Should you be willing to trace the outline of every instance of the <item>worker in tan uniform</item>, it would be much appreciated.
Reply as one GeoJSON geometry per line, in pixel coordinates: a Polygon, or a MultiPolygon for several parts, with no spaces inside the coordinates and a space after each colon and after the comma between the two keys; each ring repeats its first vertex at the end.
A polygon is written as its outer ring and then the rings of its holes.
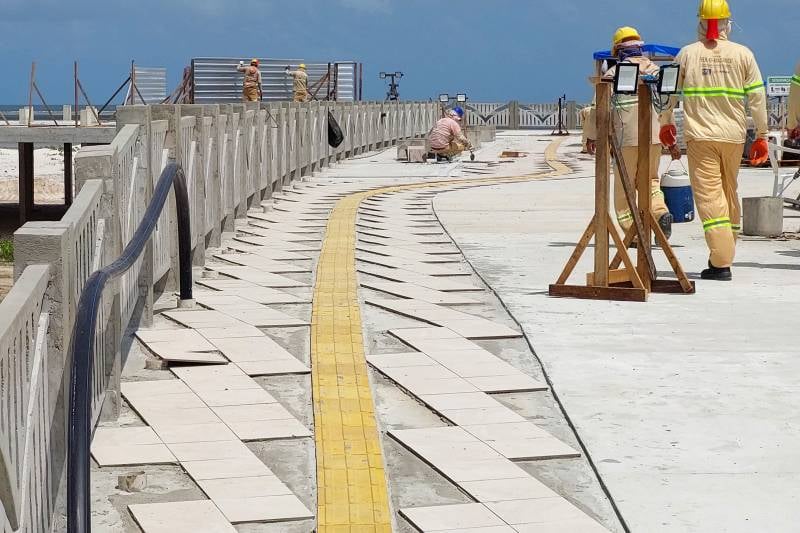
{"type": "Polygon", "coordinates": [[[300,64],[297,70],[293,71],[287,66],[285,71],[286,75],[293,78],[293,96],[294,102],[306,102],[308,99],[308,77],[305,64],[300,64]]]}
{"type": "Polygon", "coordinates": [[[259,68],[259,60],[255,58],[251,60],[250,65],[245,66],[244,62],[240,61],[237,70],[244,73],[243,90],[243,100],[246,102],[256,102],[262,99],[263,95],[262,86],[262,77],[259,68]]]}
{"type": "Polygon", "coordinates": [[[457,156],[467,149],[472,150],[472,146],[470,142],[464,134],[460,124],[464,115],[464,110],[460,107],[457,107],[447,112],[445,117],[441,118],[434,126],[428,134],[428,143],[432,152],[436,155],[437,161],[444,160],[451,161],[453,157],[457,156]]]}
{"type": "Polygon", "coordinates": [[[795,74],[792,79],[789,102],[787,128],[791,139],[795,139],[800,138],[800,64],[798,64],[796,68],[795,74]]]}
{"type": "MultiPolygon", "coordinates": [[[[624,167],[629,178],[635,182],[639,170],[638,153],[639,108],[637,95],[614,95],[612,102],[614,124],[617,132],[621,132],[621,158],[620,165],[624,167]]],[[[659,135],[659,120],[657,114],[653,108],[652,129],[647,172],[651,186],[651,211],[667,237],[671,237],[673,218],[666,205],[660,184],[659,167],[662,151],[659,135]]],[[[638,31],[631,27],[622,27],[615,32],[612,44],[612,52],[620,62],[639,64],[640,75],[656,75],[661,68],[644,56],[642,48],[644,43],[638,31]]],[[[615,181],[614,190],[614,200],[617,219],[622,229],[627,232],[633,223],[633,216],[622,185],[621,177],[614,166],[615,181]]],[[[590,153],[595,153],[597,136],[596,125],[596,112],[591,111],[586,129],[590,153]]],[[[612,67],[603,75],[604,79],[613,80],[616,73],[616,67],[612,67]]]]}
{"type": "MultiPolygon", "coordinates": [[[[710,255],[708,268],[701,273],[702,279],[728,281],[732,279],[731,267],[735,256],[736,239],[740,230],[741,210],[738,195],[738,174],[746,138],[747,115],[745,101],[755,124],[756,138],[749,155],[752,165],[760,165],[768,160],[768,125],[765,86],[754,55],[747,47],[729,41],[731,12],[727,0],[701,0],[699,7],[699,40],[683,48],[677,57],[681,69],[680,80],[683,95],[684,121],[690,176],[698,212],[702,220],[710,255]]],[[[666,146],[675,146],[677,137],[673,119],[674,98],[661,118],[660,138],[666,146]]]]}
{"type": "Polygon", "coordinates": [[[586,154],[590,153],[588,147],[587,123],[588,123],[590,115],[591,114],[593,105],[589,105],[581,109],[579,113],[583,126],[582,139],[582,148],[581,153],[586,154]]]}

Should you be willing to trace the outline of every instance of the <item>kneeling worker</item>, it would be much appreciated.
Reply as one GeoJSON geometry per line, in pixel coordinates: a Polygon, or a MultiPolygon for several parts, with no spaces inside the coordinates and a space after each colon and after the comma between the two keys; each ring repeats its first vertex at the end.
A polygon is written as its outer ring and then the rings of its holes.
{"type": "Polygon", "coordinates": [[[306,102],[308,99],[308,77],[305,64],[300,64],[297,71],[291,71],[289,66],[287,66],[285,71],[286,75],[293,78],[293,94],[294,102],[306,102]]]}
{"type": "Polygon", "coordinates": [[[432,129],[428,138],[431,149],[438,157],[449,159],[460,154],[466,149],[471,149],[472,145],[464,135],[460,125],[464,112],[461,107],[457,107],[448,112],[446,116],[440,119],[432,129]]]}
{"type": "MultiPolygon", "coordinates": [[[[638,153],[639,108],[637,95],[617,95],[612,99],[614,121],[617,132],[621,131],[621,151],[619,164],[625,169],[629,178],[634,184],[639,170],[638,153]]],[[[660,183],[659,168],[662,150],[659,138],[659,126],[658,115],[653,108],[652,127],[647,173],[651,184],[651,210],[668,239],[671,235],[673,219],[666,205],[660,183]]],[[[616,56],[619,62],[638,63],[640,75],[654,75],[659,73],[660,68],[643,55],[644,42],[636,29],[628,26],[617,29],[613,37],[612,54],[616,56]]],[[[633,216],[629,207],[619,174],[614,166],[615,181],[614,190],[614,200],[617,219],[622,229],[627,232],[633,223],[633,216]]],[[[595,152],[597,135],[596,128],[596,112],[593,108],[585,127],[589,154],[595,152]]],[[[612,67],[603,75],[604,79],[613,80],[616,73],[616,67],[612,67]]]]}
{"type": "Polygon", "coordinates": [[[237,70],[244,73],[243,94],[243,100],[246,102],[257,102],[263,97],[262,88],[262,79],[259,67],[259,60],[255,58],[251,60],[249,67],[244,65],[240,60],[237,70]]]}

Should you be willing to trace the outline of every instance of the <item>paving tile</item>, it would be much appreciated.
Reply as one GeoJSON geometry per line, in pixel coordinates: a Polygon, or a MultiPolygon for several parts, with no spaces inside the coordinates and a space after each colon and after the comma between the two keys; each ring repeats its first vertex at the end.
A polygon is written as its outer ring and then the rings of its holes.
{"type": "Polygon", "coordinates": [[[226,280],[197,280],[198,285],[203,285],[217,292],[205,292],[201,293],[195,292],[195,298],[201,305],[208,301],[210,297],[215,295],[234,296],[259,304],[270,305],[283,304],[310,303],[310,298],[303,298],[293,295],[281,290],[257,285],[239,280],[234,280],[242,284],[239,286],[232,286],[228,287],[218,284],[226,280]]]}
{"type": "Polygon", "coordinates": [[[210,309],[217,309],[218,306],[235,306],[248,309],[259,309],[263,307],[261,304],[237,295],[230,294],[225,291],[195,291],[193,295],[196,302],[202,307],[210,309]]]}
{"type": "Polygon", "coordinates": [[[169,445],[171,444],[197,442],[232,441],[238,440],[236,435],[232,432],[228,426],[221,422],[218,423],[174,426],[158,428],[156,432],[161,440],[169,445]]]}
{"type": "Polygon", "coordinates": [[[181,394],[192,393],[186,384],[177,379],[170,379],[168,380],[144,381],[133,382],[131,381],[121,383],[122,394],[128,398],[137,397],[148,397],[175,394],[181,394]]]}
{"type": "Polygon", "coordinates": [[[362,254],[357,255],[357,260],[369,264],[404,270],[416,273],[437,277],[471,277],[472,273],[452,267],[399,259],[394,257],[380,256],[373,254],[362,254]]]}
{"type": "Polygon", "coordinates": [[[475,392],[479,390],[461,378],[444,379],[432,380],[434,379],[417,378],[415,379],[405,379],[400,382],[401,386],[412,392],[416,396],[421,396],[435,394],[446,394],[475,392]]]}
{"type": "Polygon", "coordinates": [[[292,279],[287,277],[258,270],[251,267],[243,266],[230,266],[224,265],[210,264],[205,267],[230,277],[250,282],[264,287],[279,288],[304,287],[309,285],[292,279]]]}
{"type": "Polygon", "coordinates": [[[310,261],[311,258],[295,252],[291,252],[283,250],[275,249],[270,247],[247,245],[234,241],[226,243],[227,247],[238,252],[258,255],[265,258],[280,261],[310,261]]]}
{"type": "Polygon", "coordinates": [[[175,443],[169,445],[169,449],[179,461],[195,461],[239,458],[252,456],[252,452],[241,441],[219,441],[213,442],[175,443]]]}
{"type": "Polygon", "coordinates": [[[402,283],[374,278],[372,279],[362,279],[360,284],[363,287],[405,298],[412,298],[440,305],[451,306],[471,305],[481,303],[477,300],[460,295],[457,293],[449,293],[435,290],[408,283],[402,283]]]}
{"type": "Polygon", "coordinates": [[[216,327],[232,326],[233,327],[240,325],[242,323],[222,313],[212,310],[182,310],[180,311],[167,311],[162,313],[162,315],[189,328],[216,327]]]}
{"type": "Polygon", "coordinates": [[[543,438],[551,436],[547,431],[527,421],[512,423],[501,423],[467,424],[462,426],[464,430],[482,441],[517,439],[534,439],[543,438]]]}
{"type": "Polygon", "coordinates": [[[198,484],[208,497],[215,501],[223,499],[240,499],[269,496],[292,495],[291,490],[275,476],[260,476],[258,477],[226,478],[209,480],[199,480],[198,484]]]}
{"type": "Polygon", "coordinates": [[[411,353],[404,353],[377,355],[368,356],[367,360],[374,366],[381,369],[387,369],[407,367],[430,366],[436,366],[440,364],[423,353],[413,352],[411,353]]]}
{"type": "Polygon", "coordinates": [[[92,446],[99,446],[106,447],[117,446],[146,445],[161,444],[162,442],[151,427],[145,426],[115,427],[101,427],[96,428],[92,441],[92,446]]]}
{"type": "Polygon", "coordinates": [[[504,406],[497,406],[499,407],[470,409],[458,409],[441,411],[441,414],[456,425],[478,424],[501,423],[526,422],[526,419],[504,406]]]}
{"type": "Polygon", "coordinates": [[[276,440],[305,437],[313,435],[301,422],[293,418],[290,419],[250,421],[230,422],[228,425],[238,438],[245,441],[276,440]]]}
{"type": "Polygon", "coordinates": [[[232,253],[216,253],[212,256],[218,260],[232,264],[251,267],[263,271],[277,274],[292,273],[309,273],[312,271],[309,264],[294,264],[290,262],[271,260],[259,255],[252,254],[232,253]]]}
{"type": "Polygon", "coordinates": [[[293,358],[291,359],[242,362],[236,364],[249,376],[265,376],[295,374],[306,374],[310,373],[310,369],[304,364],[293,358]]]}
{"type": "Polygon", "coordinates": [[[456,463],[451,463],[445,462],[441,464],[440,468],[443,474],[458,484],[462,482],[471,481],[504,479],[521,478],[530,477],[526,472],[505,458],[486,461],[472,461],[456,463]]]}
{"type": "Polygon", "coordinates": [[[521,392],[528,391],[545,391],[550,389],[547,385],[538,381],[531,377],[524,374],[506,376],[472,377],[464,379],[484,392],[491,393],[521,392]]]}
{"type": "Polygon", "coordinates": [[[184,461],[181,463],[183,467],[192,478],[196,480],[229,478],[246,477],[271,476],[274,475],[268,467],[252,453],[248,456],[244,456],[226,459],[206,460],[196,461],[184,461]]]}
{"type": "Polygon", "coordinates": [[[207,341],[199,334],[195,330],[184,328],[173,328],[171,329],[140,329],[136,330],[135,335],[140,341],[146,344],[151,343],[176,342],[184,344],[184,350],[205,351],[209,351],[213,350],[213,346],[209,347],[207,341]]]}
{"type": "Polygon", "coordinates": [[[457,529],[486,527],[506,525],[502,520],[481,503],[463,504],[400,509],[400,513],[407,519],[419,530],[424,532],[443,531],[457,529]]]}
{"type": "Polygon", "coordinates": [[[488,527],[474,528],[456,529],[443,531],[442,533],[516,533],[516,530],[509,526],[506,525],[502,526],[490,526],[488,527]]]}
{"type": "Polygon", "coordinates": [[[445,410],[459,409],[495,408],[503,405],[496,400],[483,392],[472,392],[468,393],[446,394],[423,395],[418,398],[436,411],[441,412],[445,410]]]}
{"type": "Polygon", "coordinates": [[[239,322],[239,324],[217,327],[205,327],[197,328],[198,332],[213,343],[218,339],[235,338],[244,338],[263,337],[264,333],[257,328],[253,326],[239,322]]]}
{"type": "Polygon", "coordinates": [[[196,533],[201,531],[205,533],[236,533],[236,530],[217,507],[209,500],[201,501],[177,502],[129,505],[129,508],[134,518],[145,533],[196,533]]]}
{"type": "Polygon", "coordinates": [[[275,403],[278,401],[265,390],[256,384],[255,388],[246,389],[207,391],[199,391],[198,396],[206,404],[211,407],[258,404],[275,403]]]}
{"type": "Polygon", "coordinates": [[[446,292],[484,292],[483,288],[477,286],[468,280],[458,279],[452,279],[430,276],[399,269],[394,269],[368,264],[356,264],[357,272],[380,278],[398,282],[410,283],[435,290],[446,292]]]}
{"type": "MultiPolygon", "coordinates": [[[[154,428],[173,427],[184,425],[210,424],[219,422],[218,418],[207,406],[202,408],[184,409],[176,410],[160,408],[152,408],[147,410],[146,414],[143,413],[147,423],[154,428]]],[[[136,403],[133,407],[136,408],[136,403]]]]}
{"type": "Polygon", "coordinates": [[[294,417],[288,410],[278,403],[272,403],[270,404],[263,404],[232,406],[225,406],[213,408],[214,413],[226,423],[266,420],[278,420],[293,419],[294,417]]]}
{"type": "Polygon", "coordinates": [[[248,308],[244,309],[238,306],[218,305],[214,308],[222,313],[249,325],[266,328],[273,327],[300,327],[309,325],[308,320],[299,319],[282,312],[263,306],[259,308],[248,308]]]}
{"type": "Polygon", "coordinates": [[[278,239],[261,237],[250,235],[236,235],[233,240],[252,245],[269,247],[273,249],[304,253],[307,252],[314,252],[319,251],[319,246],[312,246],[307,242],[301,243],[278,239]]]}
{"type": "Polygon", "coordinates": [[[485,505],[507,523],[511,525],[535,523],[549,523],[567,520],[579,520],[586,517],[585,513],[563,498],[559,497],[543,498],[520,500],[491,502],[485,505]]]}
{"type": "Polygon", "coordinates": [[[238,499],[219,499],[214,502],[228,519],[233,523],[262,522],[275,522],[308,519],[315,517],[296,496],[292,495],[253,497],[238,499]]]}
{"type": "Polygon", "coordinates": [[[521,524],[512,526],[519,533],[608,533],[609,530],[597,522],[587,516],[583,518],[544,523],[532,524],[521,524]]]}
{"type": "Polygon", "coordinates": [[[552,436],[539,439],[514,439],[487,441],[488,444],[507,458],[518,461],[529,461],[555,459],[564,459],[580,457],[581,453],[552,436]]]}
{"type": "Polygon", "coordinates": [[[91,448],[91,454],[100,467],[123,466],[176,463],[177,460],[164,443],[153,444],[126,444],[104,445],[93,442],[91,448]]]}
{"type": "Polygon", "coordinates": [[[522,478],[465,482],[460,484],[461,488],[475,499],[481,502],[495,502],[517,500],[523,500],[539,498],[553,498],[559,495],[533,477],[522,478]]]}

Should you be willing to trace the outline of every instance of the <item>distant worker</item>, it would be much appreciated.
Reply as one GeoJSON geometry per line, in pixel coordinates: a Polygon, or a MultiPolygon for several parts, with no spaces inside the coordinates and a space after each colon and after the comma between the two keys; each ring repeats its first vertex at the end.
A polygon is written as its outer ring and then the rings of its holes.
{"type": "Polygon", "coordinates": [[[581,109],[580,113],[581,121],[583,125],[582,139],[581,148],[582,146],[581,153],[584,154],[590,153],[588,149],[588,143],[587,126],[590,116],[592,112],[593,105],[589,105],[581,109]]]}
{"type": "Polygon", "coordinates": [[[440,119],[431,130],[428,138],[431,149],[436,155],[438,160],[445,159],[450,160],[455,156],[459,155],[466,149],[471,149],[472,145],[463,133],[460,123],[464,115],[464,110],[460,107],[455,107],[454,109],[447,112],[446,116],[440,119]]]}
{"type": "Polygon", "coordinates": [[[285,71],[287,76],[291,76],[293,79],[293,94],[294,102],[306,102],[308,99],[308,77],[305,64],[300,64],[297,71],[292,71],[288,65],[285,71]]]}
{"type": "Polygon", "coordinates": [[[789,101],[788,121],[787,125],[790,139],[800,139],[800,64],[798,64],[796,68],[795,74],[792,79],[789,101]]]}
{"type": "Polygon", "coordinates": [[[259,60],[255,58],[250,61],[250,66],[245,66],[243,61],[240,61],[237,70],[244,73],[243,92],[243,100],[246,102],[257,102],[263,98],[262,83],[262,77],[259,68],[259,60]]]}
{"type": "MultiPolygon", "coordinates": [[[[758,166],[768,161],[768,120],[765,89],[762,76],[753,53],[748,48],[727,40],[731,29],[731,13],[727,0],[701,0],[699,7],[699,41],[683,48],[676,58],[681,67],[680,82],[682,87],[685,135],[688,145],[689,172],[699,215],[702,220],[710,255],[708,269],[702,271],[701,279],[727,281],[732,279],[731,267],[735,256],[736,241],[740,230],[741,210],[738,195],[738,175],[746,138],[747,119],[746,100],[755,125],[755,140],[749,153],[751,165],[758,166]]],[[[660,137],[665,146],[673,147],[676,143],[676,132],[672,110],[676,101],[672,99],[671,104],[662,115],[660,137]]]]}
{"type": "MultiPolygon", "coordinates": [[[[636,183],[636,179],[639,169],[638,155],[639,109],[637,95],[616,95],[612,101],[614,111],[613,116],[618,134],[621,129],[621,159],[619,163],[625,170],[632,183],[636,183]]],[[[652,128],[647,173],[651,186],[651,211],[668,239],[671,235],[673,219],[666,205],[660,183],[659,168],[662,151],[661,143],[659,139],[659,123],[657,113],[653,109],[652,128]]],[[[621,27],[614,33],[612,45],[612,53],[619,61],[639,64],[640,75],[657,75],[661,68],[643,55],[644,43],[638,31],[631,27],[621,27]]],[[[626,232],[633,224],[633,216],[624,191],[620,174],[614,165],[615,182],[614,189],[614,199],[616,215],[621,228],[626,232]]],[[[589,153],[595,153],[597,136],[596,125],[596,112],[593,107],[585,130],[588,140],[589,153]]],[[[616,73],[616,67],[611,67],[602,77],[607,80],[613,80],[616,73]]]]}

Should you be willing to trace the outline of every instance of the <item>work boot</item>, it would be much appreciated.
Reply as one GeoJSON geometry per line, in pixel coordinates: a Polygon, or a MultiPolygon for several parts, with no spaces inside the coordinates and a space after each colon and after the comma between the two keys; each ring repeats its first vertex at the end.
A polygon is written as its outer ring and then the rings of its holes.
{"type": "Polygon", "coordinates": [[[670,239],[672,232],[673,216],[669,213],[664,213],[659,219],[659,225],[668,240],[670,239]]]}
{"type": "Polygon", "coordinates": [[[708,264],[709,268],[701,272],[701,277],[703,280],[724,281],[732,281],[732,273],[730,267],[722,268],[718,268],[713,266],[709,260],[708,264]]]}

